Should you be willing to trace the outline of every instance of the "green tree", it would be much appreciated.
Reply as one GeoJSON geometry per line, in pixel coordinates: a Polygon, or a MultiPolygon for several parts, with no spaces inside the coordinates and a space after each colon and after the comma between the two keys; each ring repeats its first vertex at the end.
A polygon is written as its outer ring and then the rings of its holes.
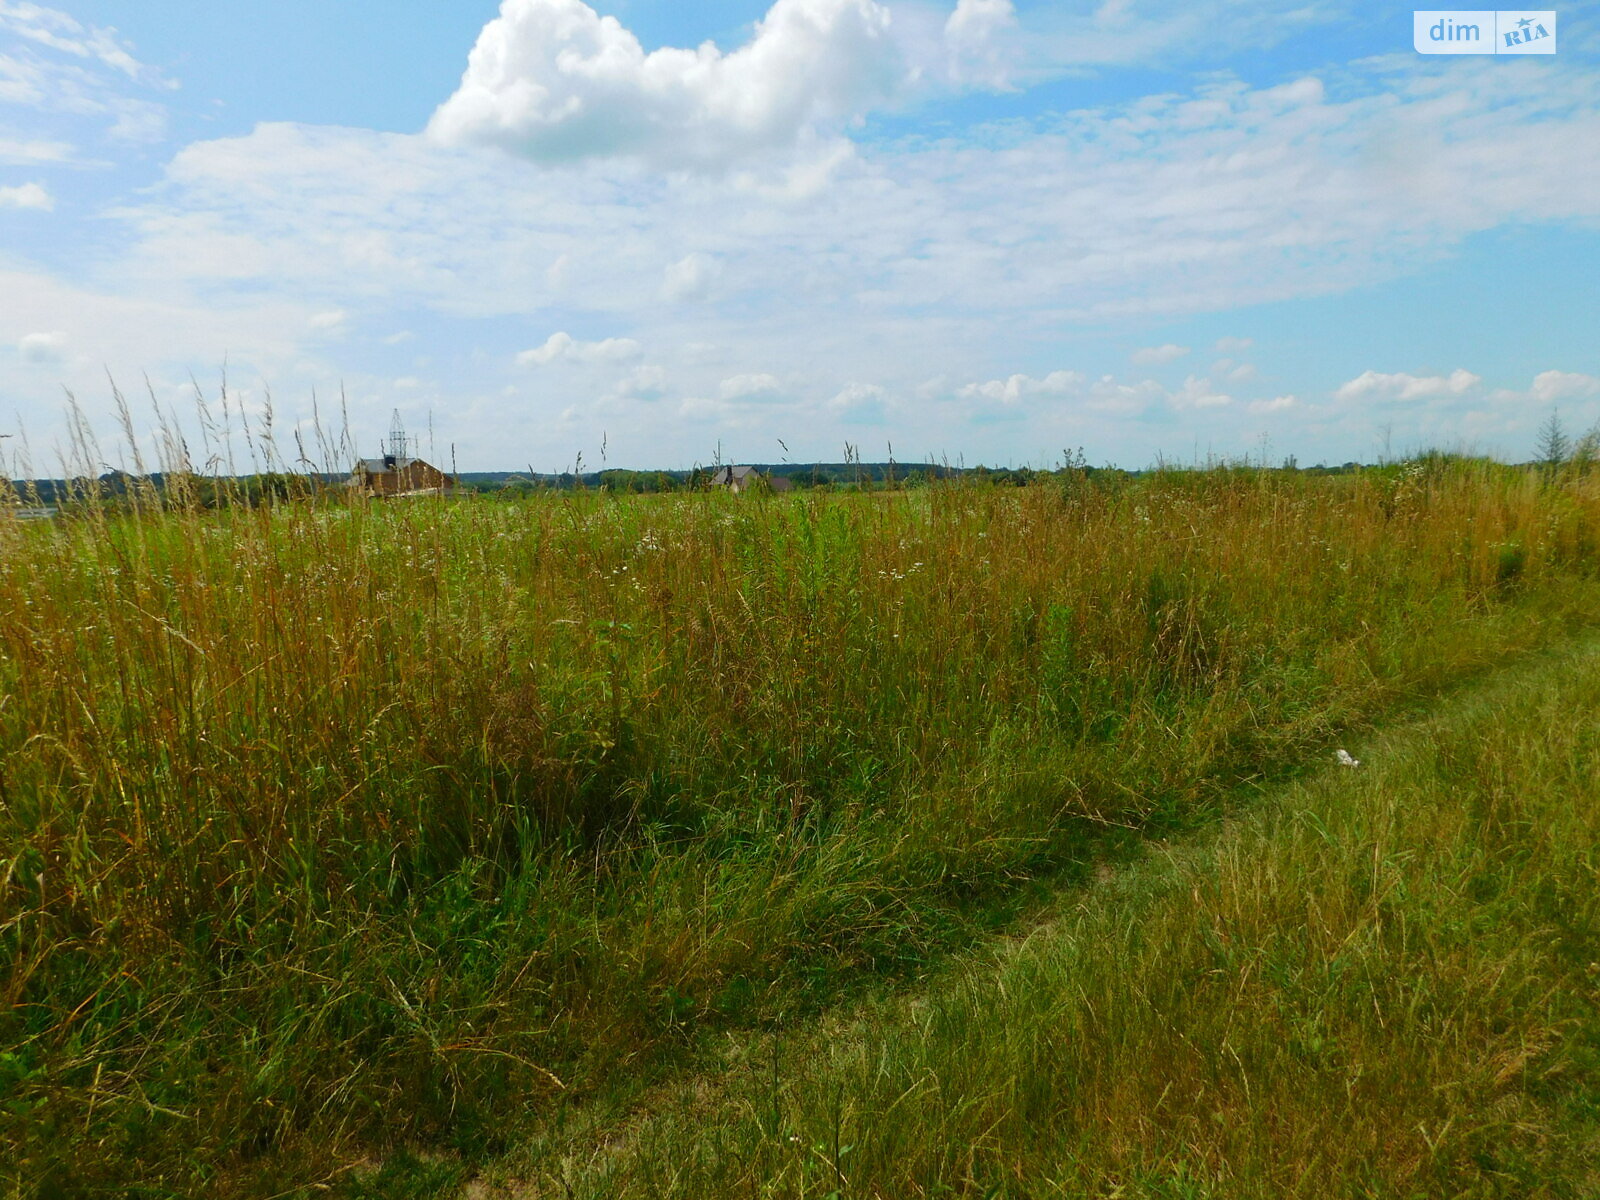
{"type": "Polygon", "coordinates": [[[1552,471],[1567,459],[1571,450],[1571,443],[1560,420],[1558,410],[1552,407],[1550,416],[1541,427],[1537,446],[1538,458],[1548,471],[1552,471]]]}

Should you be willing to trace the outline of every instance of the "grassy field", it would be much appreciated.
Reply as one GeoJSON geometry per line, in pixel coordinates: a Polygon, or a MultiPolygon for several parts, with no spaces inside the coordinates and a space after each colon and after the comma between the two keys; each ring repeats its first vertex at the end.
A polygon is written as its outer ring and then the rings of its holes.
{"type": "Polygon", "coordinates": [[[540,1142],[516,1159],[529,1181],[507,1193],[578,1197],[1152,1197],[1588,1197],[1600,1193],[1600,726],[1600,643],[1592,638],[1567,657],[1541,659],[1450,704],[1438,717],[1361,747],[1364,763],[1273,792],[1222,830],[1158,845],[1139,861],[1054,905],[1022,938],[1002,940],[912,995],[867,1006],[850,1021],[727,1054],[724,1077],[660,1095],[649,1118],[611,1133],[540,1142]]]}
{"type": "MultiPolygon", "coordinates": [[[[1232,469],[1056,479],[1020,489],[946,485],[890,496],[553,495],[516,501],[355,505],[330,500],[203,512],[141,499],[139,512],[87,511],[50,525],[0,524],[0,1177],[14,1195],[267,1196],[327,1183],[355,1192],[430,1186],[665,1086],[726,1032],[785,1029],[878,988],[909,985],[1030,914],[1144,837],[1206,826],[1245,790],[1326,763],[1337,738],[1418,707],[1513,656],[1570,636],[1600,615],[1600,480],[1437,459],[1336,477],[1232,469]]],[[[957,1193],[985,1194],[971,1170],[943,1177],[957,1193]]]]}

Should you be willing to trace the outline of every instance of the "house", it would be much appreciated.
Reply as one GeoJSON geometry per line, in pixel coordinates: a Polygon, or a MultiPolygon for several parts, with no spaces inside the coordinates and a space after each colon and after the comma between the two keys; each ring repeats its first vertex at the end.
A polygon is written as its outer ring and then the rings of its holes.
{"type": "Polygon", "coordinates": [[[438,469],[420,459],[387,453],[379,458],[361,459],[353,470],[350,487],[367,496],[381,498],[448,494],[454,490],[455,481],[438,469]]]}
{"type": "Polygon", "coordinates": [[[410,454],[416,440],[407,436],[398,409],[393,414],[389,438],[384,447],[385,453],[380,457],[360,460],[352,472],[350,487],[364,496],[385,498],[448,494],[455,489],[455,481],[437,468],[410,454]]]}
{"type": "Polygon", "coordinates": [[[756,488],[764,487],[774,493],[788,492],[792,490],[792,482],[788,477],[766,475],[753,466],[730,466],[720,468],[711,475],[710,485],[715,488],[725,488],[736,494],[756,488]]]}

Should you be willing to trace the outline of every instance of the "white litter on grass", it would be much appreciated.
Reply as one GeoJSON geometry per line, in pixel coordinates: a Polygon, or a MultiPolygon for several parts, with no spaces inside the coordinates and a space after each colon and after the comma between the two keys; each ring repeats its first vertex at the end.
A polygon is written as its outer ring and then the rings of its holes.
{"type": "Polygon", "coordinates": [[[1335,758],[1336,762],[1343,766],[1350,768],[1357,768],[1360,764],[1359,760],[1355,759],[1345,750],[1341,748],[1335,751],[1335,758]]]}

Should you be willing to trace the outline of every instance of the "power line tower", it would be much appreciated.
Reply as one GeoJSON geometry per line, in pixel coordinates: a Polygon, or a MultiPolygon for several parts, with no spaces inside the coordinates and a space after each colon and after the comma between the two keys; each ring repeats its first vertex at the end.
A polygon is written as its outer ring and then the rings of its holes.
{"type": "Polygon", "coordinates": [[[385,458],[392,460],[395,467],[402,465],[412,456],[410,449],[412,441],[406,434],[401,416],[396,408],[393,413],[389,435],[385,450],[385,458]]]}

